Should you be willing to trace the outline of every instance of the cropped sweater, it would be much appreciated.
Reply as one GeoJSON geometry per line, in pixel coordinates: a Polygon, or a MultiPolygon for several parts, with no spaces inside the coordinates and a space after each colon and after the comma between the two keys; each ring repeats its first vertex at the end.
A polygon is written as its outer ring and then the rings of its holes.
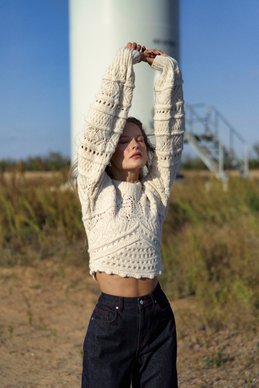
{"type": "Polygon", "coordinates": [[[168,56],[156,56],[151,67],[161,72],[155,83],[154,128],[156,142],[154,158],[147,174],[142,180],[135,183],[115,180],[108,176],[105,170],[114,152],[125,125],[132,99],[135,78],[133,64],[140,60],[138,51],[121,48],[104,75],[99,92],[89,111],[86,121],[85,130],[78,149],[78,190],[82,211],[82,218],[87,236],[88,244],[90,273],[93,277],[97,271],[109,274],[116,274],[124,277],[145,278],[153,278],[162,273],[161,252],[160,254],[162,225],[164,220],[171,187],[178,170],[183,146],[184,126],[184,117],[181,73],[177,63],[174,59],[168,56]]]}

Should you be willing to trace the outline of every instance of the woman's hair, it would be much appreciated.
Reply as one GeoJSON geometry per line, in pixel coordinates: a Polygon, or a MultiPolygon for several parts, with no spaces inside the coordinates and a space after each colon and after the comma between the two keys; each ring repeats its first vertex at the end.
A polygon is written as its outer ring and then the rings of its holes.
{"type": "MultiPolygon", "coordinates": [[[[126,123],[132,123],[137,125],[140,129],[144,139],[145,144],[147,148],[147,162],[145,167],[147,171],[142,171],[144,170],[143,168],[140,174],[140,179],[147,175],[147,174],[152,163],[152,161],[154,154],[155,148],[151,143],[148,138],[143,126],[142,122],[138,119],[132,116],[131,116],[126,119],[126,123]]],[[[113,178],[111,170],[109,166],[110,165],[108,165],[105,170],[108,175],[112,178],[113,178]]]]}
{"type": "MultiPolygon", "coordinates": [[[[126,119],[126,123],[131,123],[135,124],[139,127],[144,138],[144,141],[147,148],[147,161],[146,165],[142,170],[140,174],[140,179],[141,179],[145,176],[146,176],[149,171],[152,161],[154,154],[155,148],[151,143],[148,138],[144,129],[141,121],[134,117],[131,116],[126,119]]],[[[78,168],[78,163],[76,159],[71,167],[69,174],[69,180],[74,188],[77,186],[76,180],[77,182],[78,168]]],[[[113,178],[111,170],[109,166],[108,164],[105,170],[108,175],[112,178],[113,178]]]]}

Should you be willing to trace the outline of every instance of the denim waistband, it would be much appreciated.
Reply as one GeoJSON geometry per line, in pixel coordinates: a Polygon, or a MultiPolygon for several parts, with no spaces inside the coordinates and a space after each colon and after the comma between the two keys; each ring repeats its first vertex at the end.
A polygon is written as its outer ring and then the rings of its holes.
{"type": "Polygon", "coordinates": [[[163,292],[159,283],[159,281],[156,286],[152,292],[148,294],[142,296],[136,297],[124,297],[116,296],[104,293],[101,293],[98,301],[101,302],[111,305],[121,307],[127,307],[125,306],[132,307],[137,305],[144,306],[142,307],[152,304],[157,303],[161,298],[165,298],[164,292],[163,292]]]}

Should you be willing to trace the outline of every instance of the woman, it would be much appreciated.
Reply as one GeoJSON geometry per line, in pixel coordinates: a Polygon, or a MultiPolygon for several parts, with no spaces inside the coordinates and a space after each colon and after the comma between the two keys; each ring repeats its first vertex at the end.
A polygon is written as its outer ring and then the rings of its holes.
{"type": "Polygon", "coordinates": [[[91,317],[84,344],[82,387],[99,388],[126,388],[131,386],[152,388],[159,387],[177,387],[176,354],[176,333],[174,317],[169,303],[158,282],[158,277],[162,271],[160,250],[162,226],[170,193],[170,189],[179,167],[183,144],[184,122],[181,74],[177,62],[157,49],[149,50],[135,43],[128,43],[126,47],[120,49],[113,62],[104,75],[100,90],[88,114],[85,131],[78,152],[78,189],[82,210],[82,217],[88,239],[90,274],[96,278],[100,288],[101,294],[91,317]],[[150,146],[140,121],[128,117],[134,86],[134,74],[133,65],[140,62],[146,62],[161,73],[155,84],[155,99],[154,128],[156,140],[155,150],[150,146]]]}

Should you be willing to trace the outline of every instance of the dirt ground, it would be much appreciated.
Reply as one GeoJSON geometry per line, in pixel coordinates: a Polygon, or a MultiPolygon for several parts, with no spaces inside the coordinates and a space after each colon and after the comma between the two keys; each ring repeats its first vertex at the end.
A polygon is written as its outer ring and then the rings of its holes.
{"type": "MultiPolygon", "coordinates": [[[[0,387],[7,388],[52,387],[73,388],[80,387],[81,364],[82,358],[82,344],[91,311],[98,295],[97,284],[88,276],[87,265],[84,269],[51,260],[36,263],[33,267],[0,268],[0,296],[1,300],[0,311],[0,387]]],[[[178,358],[179,386],[183,388],[194,387],[200,388],[221,387],[256,387],[258,380],[258,340],[253,333],[248,334],[228,331],[214,333],[207,330],[195,317],[192,300],[178,300],[172,302],[177,324],[178,334],[178,358]]]]}

